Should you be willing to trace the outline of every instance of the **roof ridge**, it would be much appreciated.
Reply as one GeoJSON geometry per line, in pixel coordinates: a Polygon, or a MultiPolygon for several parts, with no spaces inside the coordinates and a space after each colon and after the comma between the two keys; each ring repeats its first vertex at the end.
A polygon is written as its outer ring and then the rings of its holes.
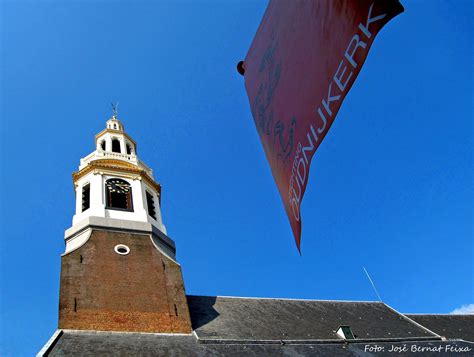
{"type": "Polygon", "coordinates": [[[464,314],[443,313],[404,313],[404,315],[415,316],[473,316],[474,318],[474,314],[470,313],[464,314]]]}
{"type": "Polygon", "coordinates": [[[271,297],[252,297],[232,296],[218,295],[214,296],[204,295],[193,295],[187,294],[187,296],[201,297],[220,298],[239,299],[262,300],[274,300],[297,301],[304,301],[327,302],[331,302],[338,303],[336,302],[351,303],[372,303],[383,304],[383,302],[377,301],[352,300],[334,300],[314,299],[292,298],[285,298],[277,297],[279,298],[271,297]]]}

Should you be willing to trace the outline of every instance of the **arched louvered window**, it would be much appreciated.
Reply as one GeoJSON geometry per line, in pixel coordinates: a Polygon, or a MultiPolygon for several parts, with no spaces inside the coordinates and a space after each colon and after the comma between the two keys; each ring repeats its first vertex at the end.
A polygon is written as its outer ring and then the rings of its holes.
{"type": "Polygon", "coordinates": [[[152,218],[156,220],[156,210],[153,195],[147,191],[146,192],[146,199],[147,203],[148,213],[152,218]]]}
{"type": "Polygon", "coordinates": [[[113,178],[106,181],[105,185],[106,197],[106,208],[118,209],[122,210],[133,211],[132,198],[132,189],[130,185],[127,181],[117,178],[113,178]]]}
{"type": "Polygon", "coordinates": [[[88,183],[82,187],[82,212],[83,212],[90,208],[90,184],[88,183]]]}
{"type": "Polygon", "coordinates": [[[121,152],[120,141],[118,139],[114,138],[113,140],[112,138],[112,152],[120,153],[121,152]]]}

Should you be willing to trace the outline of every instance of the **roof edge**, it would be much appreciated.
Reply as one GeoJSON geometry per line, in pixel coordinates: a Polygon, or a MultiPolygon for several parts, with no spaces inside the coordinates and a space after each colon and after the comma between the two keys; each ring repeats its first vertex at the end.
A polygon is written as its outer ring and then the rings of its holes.
{"type": "Polygon", "coordinates": [[[440,339],[444,339],[444,337],[433,331],[429,329],[417,322],[413,320],[406,315],[399,312],[390,306],[384,303],[385,307],[386,305],[387,307],[413,324],[426,331],[440,338],[440,339]]]}
{"type": "Polygon", "coordinates": [[[148,332],[126,331],[117,331],[95,330],[90,330],[68,329],[63,329],[62,331],[66,333],[93,334],[116,334],[121,335],[119,334],[138,335],[146,335],[169,336],[191,336],[194,334],[190,333],[168,333],[148,332]]]}
{"type": "Polygon", "coordinates": [[[47,356],[49,352],[51,352],[57,341],[62,335],[63,334],[63,330],[61,329],[57,329],[43,347],[36,355],[36,357],[40,357],[47,356]]]}
{"type": "Polygon", "coordinates": [[[243,344],[247,345],[258,344],[298,345],[334,344],[344,344],[363,343],[386,342],[406,342],[410,341],[413,342],[420,341],[418,342],[427,341],[441,341],[441,337],[431,336],[410,337],[402,338],[381,338],[348,340],[340,339],[324,339],[292,340],[261,340],[239,339],[202,339],[196,334],[199,343],[206,344],[243,344]]]}

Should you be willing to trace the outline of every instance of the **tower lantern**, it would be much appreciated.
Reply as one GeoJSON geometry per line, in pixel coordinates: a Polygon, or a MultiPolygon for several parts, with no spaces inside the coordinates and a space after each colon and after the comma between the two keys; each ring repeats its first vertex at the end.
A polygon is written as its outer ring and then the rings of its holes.
{"type": "Polygon", "coordinates": [[[99,217],[150,223],[157,229],[166,234],[166,229],[162,222],[160,204],[161,187],[154,179],[152,170],[136,156],[136,143],[124,130],[123,124],[114,116],[106,122],[106,128],[95,136],[96,150],[81,160],[79,170],[72,175],[76,192],[76,210],[73,220],[73,226],[88,217],[99,217]]]}
{"type": "Polygon", "coordinates": [[[63,329],[152,332],[191,332],[191,326],[180,266],[175,257],[176,250],[173,240],[169,238],[161,217],[161,185],[155,181],[152,170],[137,157],[136,142],[125,132],[123,124],[113,115],[106,123],[106,128],[95,136],[95,151],[80,160],[79,170],[72,175],[76,196],[76,207],[71,226],[65,233],[66,250],[62,256],[59,319],[59,327],[63,329]]]}
{"type": "Polygon", "coordinates": [[[114,116],[106,122],[106,128],[96,136],[96,144],[97,150],[106,151],[110,151],[130,155],[136,152],[135,148],[136,144],[134,140],[129,137],[124,131],[123,124],[114,116]]]}

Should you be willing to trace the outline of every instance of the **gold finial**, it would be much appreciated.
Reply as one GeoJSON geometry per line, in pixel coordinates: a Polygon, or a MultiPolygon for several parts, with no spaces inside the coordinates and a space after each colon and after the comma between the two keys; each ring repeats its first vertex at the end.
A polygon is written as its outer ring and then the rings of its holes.
{"type": "Polygon", "coordinates": [[[117,102],[116,104],[112,103],[111,102],[112,110],[112,118],[115,119],[116,119],[116,118],[118,111],[118,107],[119,103],[117,102]]]}

